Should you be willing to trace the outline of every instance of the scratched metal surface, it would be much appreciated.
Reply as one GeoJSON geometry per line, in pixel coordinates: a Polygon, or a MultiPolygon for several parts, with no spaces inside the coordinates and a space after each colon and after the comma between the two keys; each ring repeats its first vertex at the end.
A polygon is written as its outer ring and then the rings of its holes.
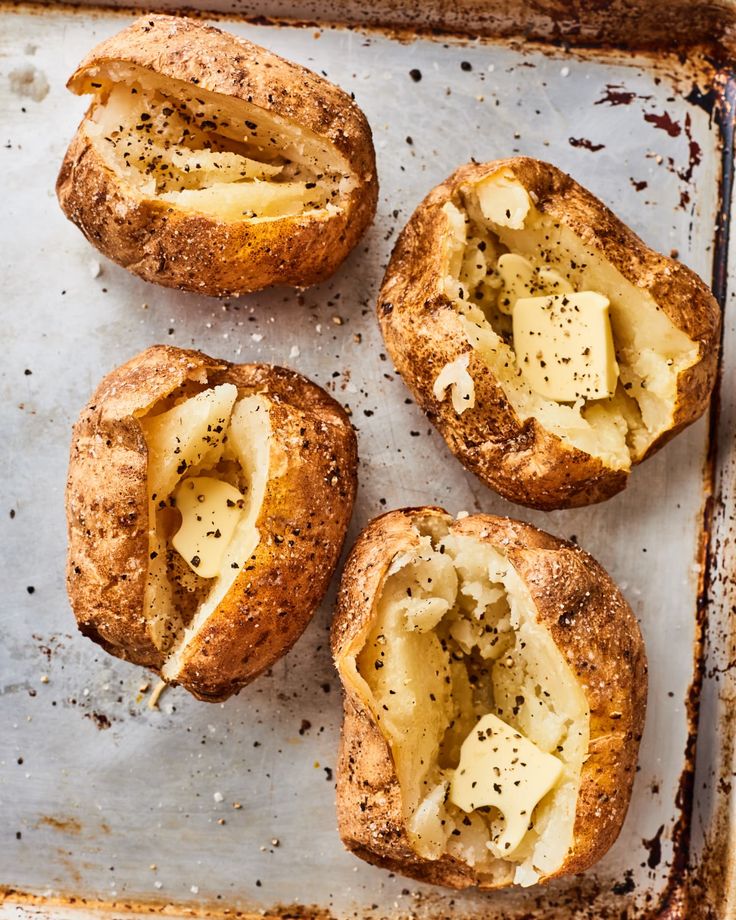
{"type": "MultiPolygon", "coordinates": [[[[635,473],[628,491],[603,505],[573,512],[533,513],[504,502],[463,471],[413,404],[385,356],[373,314],[375,295],[396,234],[425,193],[462,161],[523,153],[549,159],[587,185],[650,243],[710,278],[720,163],[716,128],[703,108],[684,101],[692,80],[674,64],[515,49],[501,44],[448,45],[423,39],[401,43],[380,34],[225,23],[231,29],[329,76],[356,96],[373,126],[382,189],[376,223],[334,279],[301,295],[285,289],[224,302],[148,286],[98,255],[59,211],[53,192],[56,170],[85,104],[64,90],[65,79],[91,45],[125,25],[129,17],[111,12],[72,12],[58,6],[41,14],[6,9],[0,13],[0,153],[5,181],[2,194],[2,311],[0,541],[4,552],[3,635],[0,656],[0,884],[36,894],[63,892],[105,901],[158,901],[260,910],[276,905],[318,905],[338,916],[496,916],[639,917],[656,905],[667,885],[679,812],[675,804],[687,737],[686,700],[692,679],[707,423],[700,421],[635,473]],[[333,773],[341,713],[340,693],[327,648],[332,592],[300,643],[268,674],[223,706],[199,703],[177,688],[164,693],[159,712],[147,709],[146,673],[109,657],[77,633],[65,596],[63,495],[70,425],[102,374],[154,341],[196,348],[227,359],[286,363],[325,385],[352,410],[361,453],[360,492],[349,540],[379,511],[406,504],[439,503],[450,509],[515,514],[590,549],[619,582],[641,622],[651,663],[649,711],[632,805],[622,834],[610,853],[584,878],[542,889],[486,896],[444,893],[371,868],[343,851],[335,829],[333,773]]],[[[699,805],[706,814],[716,778],[706,771],[699,805]]],[[[721,442],[733,446],[734,413],[725,415],[721,442]]],[[[709,748],[720,727],[708,721],[709,748]]],[[[0,915],[16,913],[8,899],[0,915]]]]}

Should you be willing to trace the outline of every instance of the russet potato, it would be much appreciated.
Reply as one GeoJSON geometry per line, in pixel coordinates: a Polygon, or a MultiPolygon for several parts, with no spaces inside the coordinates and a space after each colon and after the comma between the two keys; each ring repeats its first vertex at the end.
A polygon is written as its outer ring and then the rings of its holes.
{"type": "Polygon", "coordinates": [[[371,131],[362,112],[347,94],[323,78],[252,43],[192,19],[157,14],[142,18],[93,49],[67,83],[72,92],[92,95],[91,104],[65,156],[57,182],[57,195],[64,212],[102,253],[149,281],[212,295],[237,295],[275,284],[306,286],[330,276],[352,249],[374,217],[378,189],[371,131]]]}
{"type": "Polygon", "coordinates": [[[284,654],[303,632],[324,595],[336,565],[351,514],[356,486],[357,452],[354,432],[343,409],[323,390],[295,372],[268,365],[234,365],[175,347],[154,346],[107,375],[74,426],[66,498],[69,536],[67,588],[80,630],[114,655],[153,669],[169,682],[181,684],[201,699],[221,700],[236,692],[284,654]]]}
{"type": "Polygon", "coordinates": [[[461,167],[420,204],[397,242],[379,294],[378,315],[389,352],[404,381],[459,459],[488,485],[511,500],[540,509],[574,507],[604,500],[624,488],[631,470],[704,412],[715,380],[719,348],[720,310],[708,287],[686,266],[652,251],[592,194],[552,165],[524,157],[461,167]]]}
{"type": "Polygon", "coordinates": [[[525,886],[587,869],[607,851],[619,833],[628,807],[647,698],[647,665],[640,629],[625,599],[600,565],[582,550],[521,522],[480,514],[455,520],[436,507],[393,511],[373,521],[359,537],[343,572],[331,644],[344,691],[344,718],[337,778],[338,825],[345,846],[367,861],[420,880],[455,888],[525,886]]]}

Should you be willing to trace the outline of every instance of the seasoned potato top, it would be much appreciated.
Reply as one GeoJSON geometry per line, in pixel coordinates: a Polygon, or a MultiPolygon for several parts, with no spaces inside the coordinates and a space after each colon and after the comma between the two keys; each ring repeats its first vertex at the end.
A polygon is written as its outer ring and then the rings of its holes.
{"type": "Polygon", "coordinates": [[[92,93],[94,98],[83,127],[88,138],[110,169],[139,197],[158,200],[176,208],[227,221],[265,221],[298,215],[327,216],[346,206],[353,191],[362,183],[374,179],[370,132],[361,112],[347,95],[318,76],[262,48],[196,22],[164,16],[146,17],[97,48],[70,79],[69,87],[79,93],[92,93]]]}
{"type": "MultiPolygon", "coordinates": [[[[677,326],[649,293],[626,278],[607,257],[560,220],[540,208],[510,167],[503,167],[463,183],[442,209],[446,224],[445,291],[455,307],[468,342],[492,368],[520,419],[533,417],[568,443],[602,459],[609,468],[627,469],[644,455],[652,443],[674,424],[679,375],[699,361],[699,345],[677,326]]],[[[466,367],[444,367],[435,381],[435,394],[442,399],[449,388],[458,415],[476,403],[466,367]]]]}
{"type": "Polygon", "coordinates": [[[586,698],[551,636],[538,622],[532,597],[507,558],[497,549],[468,536],[451,532],[442,520],[416,518],[417,548],[394,558],[376,605],[376,617],[357,660],[357,672],[369,691],[365,696],[394,756],[408,834],[417,853],[431,860],[447,853],[475,868],[481,877],[527,885],[556,870],[572,845],[574,818],[582,764],[588,749],[589,713],[586,698]]]}
{"type": "Polygon", "coordinates": [[[619,833],[629,801],[646,701],[646,660],[641,635],[631,610],[605,571],[583,551],[521,522],[480,514],[453,519],[439,508],[394,510],[374,520],[361,535],[345,567],[332,634],[332,648],[346,695],[337,788],[340,835],[348,847],[364,859],[421,880],[461,888],[474,885],[487,889],[534,883],[587,868],[607,851],[619,833]]]}
{"type": "Polygon", "coordinates": [[[395,245],[378,300],[378,316],[387,346],[399,373],[458,458],[490,486],[509,499],[540,509],[575,507],[607,499],[626,486],[631,469],[704,413],[717,374],[721,309],[705,283],[687,267],[652,250],[593,195],[554,165],[523,156],[485,163],[467,163],[431,191],[414,212],[395,245]]]}

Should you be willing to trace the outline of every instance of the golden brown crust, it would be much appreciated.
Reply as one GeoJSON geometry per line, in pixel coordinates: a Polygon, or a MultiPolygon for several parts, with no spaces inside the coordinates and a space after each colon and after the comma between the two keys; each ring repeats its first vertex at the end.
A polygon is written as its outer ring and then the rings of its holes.
{"type": "Polygon", "coordinates": [[[73,428],[66,493],[68,531],[67,590],[81,631],[115,655],[158,670],[164,660],[154,643],[144,614],[143,595],[148,565],[147,453],[144,436],[135,415],[187,381],[206,380],[206,374],[225,366],[195,352],[155,345],[106,375],[87,404],[73,428]]]}
{"type": "Polygon", "coordinates": [[[266,365],[233,365],[195,352],[155,345],[109,374],[102,382],[74,428],[67,489],[68,548],[67,589],[81,631],[115,655],[159,671],[164,657],[154,642],[142,607],[148,559],[147,448],[136,416],[184,384],[199,390],[227,382],[235,383],[241,394],[262,393],[269,397],[272,426],[269,481],[256,525],[261,538],[248,567],[244,567],[223,601],[185,655],[179,682],[201,699],[221,700],[240,689],[287,651],[303,631],[322,598],[338,560],[356,490],[357,450],[354,432],[341,406],[319,387],[292,370],[266,365]]]}
{"type": "Polygon", "coordinates": [[[144,69],[170,79],[184,81],[211,92],[243,100],[301,126],[330,142],[341,153],[358,182],[339,212],[313,217],[285,217],[265,222],[224,222],[173,207],[161,201],[142,199],[124,186],[95,150],[81,124],[66,153],[57,181],[57,196],[64,212],[102,253],[148,281],[212,295],[236,295],[275,284],[311,285],[331,275],[358,241],[374,217],[378,188],[371,130],[361,110],[345,92],[314,73],[248,41],[188,18],[151,14],[95,47],[67,82],[70,89],[79,94],[91,92],[112,66],[126,65],[144,69]]]}
{"type": "Polygon", "coordinates": [[[443,241],[448,232],[448,220],[441,207],[457,197],[463,186],[505,167],[534,195],[537,208],[568,227],[590,248],[599,250],[629,282],[649,292],[673,323],[699,345],[699,362],[679,375],[677,403],[672,427],[655,441],[647,451],[648,457],[704,412],[715,380],[720,334],[720,310],[708,287],[687,267],[653,251],[593,195],[553,165],[523,156],[481,164],[467,164],[430,192],[413,215],[397,241],[378,299],[378,316],[390,355],[412,394],[461,461],[493,489],[513,501],[544,510],[585,505],[607,499],[625,487],[629,472],[606,467],[602,461],[564,442],[532,418],[522,421],[514,412],[491,370],[468,342],[455,309],[444,290],[443,241]],[[435,379],[446,363],[468,353],[468,371],[475,385],[475,405],[458,416],[449,400],[438,401],[432,392],[435,379]]]}
{"type": "MultiPolygon", "coordinates": [[[[617,587],[599,564],[579,548],[518,521],[479,514],[455,522],[440,509],[418,508],[391,512],[369,523],[353,548],[343,573],[332,632],[332,650],[341,678],[347,657],[353,658],[361,648],[376,616],[376,604],[393,557],[417,544],[413,520],[439,515],[456,534],[468,535],[502,549],[532,595],[540,623],[547,628],[581,686],[590,707],[590,754],[582,769],[572,849],[558,871],[541,881],[584,870],[602,857],[616,839],[627,811],[647,699],[647,669],[645,651],[637,622],[617,587]]],[[[344,681],[345,711],[337,776],[338,826],[345,846],[365,860],[419,880],[455,888],[473,886],[488,887],[469,866],[447,855],[433,862],[415,854],[404,827],[400,792],[389,747],[371,712],[349,681],[344,681]]]]}

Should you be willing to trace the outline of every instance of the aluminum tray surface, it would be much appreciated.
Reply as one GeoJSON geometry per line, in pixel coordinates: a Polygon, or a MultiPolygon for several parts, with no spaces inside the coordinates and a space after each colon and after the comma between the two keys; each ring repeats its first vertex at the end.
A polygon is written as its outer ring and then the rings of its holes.
{"type": "Polygon", "coordinates": [[[3,170],[3,231],[2,490],[0,525],[6,579],[0,663],[0,883],[28,893],[60,893],[111,902],[140,901],[268,910],[278,905],[315,905],[336,916],[639,917],[656,908],[668,887],[688,731],[686,701],[694,672],[695,625],[708,427],[703,419],[634,473],[627,492],[596,508],[546,514],[529,512],[497,497],[462,469],[412,401],[384,352],[373,311],[378,285],[396,235],[423,196],[460,163],[522,153],[550,160],[588,186],[655,248],[678,256],[705,279],[710,280],[720,165],[717,130],[705,108],[685,101],[694,76],[672,59],[578,55],[495,43],[446,43],[346,30],[223,23],[228,28],[323,73],[356,96],[374,130],[381,187],[376,224],[331,281],[302,293],[282,290],[221,302],[150,286],[100,257],[62,215],[53,196],[57,168],[86,103],[65,91],[64,81],[92,45],[128,23],[128,15],[56,8],[40,12],[7,9],[0,14],[0,126],[3,170]],[[631,808],[619,841],[591,873],[548,887],[486,896],[445,892],[369,867],[343,850],[334,825],[334,773],[341,712],[340,690],[327,648],[333,590],[302,639],[268,674],[222,706],[199,703],[178,688],[165,691],[157,711],[146,706],[156,679],[107,655],[77,633],[64,591],[65,529],[63,495],[71,423],[103,374],[154,341],[195,348],[235,361],[268,361],[292,366],[328,388],[351,409],[361,455],[359,496],[348,543],[375,514],[394,507],[438,502],[449,509],[513,514],[578,542],[599,559],[623,588],[642,625],[650,662],[649,710],[631,808]]]}

